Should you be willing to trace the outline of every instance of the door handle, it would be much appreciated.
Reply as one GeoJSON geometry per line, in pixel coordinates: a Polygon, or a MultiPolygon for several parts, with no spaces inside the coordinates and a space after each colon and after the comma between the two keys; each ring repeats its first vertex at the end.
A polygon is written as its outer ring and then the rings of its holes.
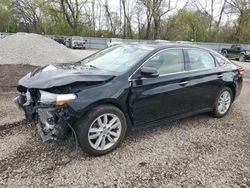
{"type": "Polygon", "coordinates": [[[188,81],[183,81],[179,83],[180,86],[184,86],[188,84],[188,81]]]}
{"type": "Polygon", "coordinates": [[[218,74],[217,76],[218,78],[222,78],[223,76],[223,74],[218,74]]]}

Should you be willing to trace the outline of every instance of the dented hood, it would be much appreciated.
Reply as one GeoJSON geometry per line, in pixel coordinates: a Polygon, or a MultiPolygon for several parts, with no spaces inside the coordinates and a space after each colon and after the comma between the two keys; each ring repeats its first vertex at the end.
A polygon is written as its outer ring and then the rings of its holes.
{"type": "Polygon", "coordinates": [[[79,64],[60,64],[56,65],[50,65],[43,67],[37,69],[32,72],[29,73],[25,76],[19,80],[19,85],[23,86],[27,88],[36,88],[43,89],[66,85],[77,82],[100,82],[109,80],[113,78],[115,76],[112,73],[104,70],[93,67],[83,65],[79,64]]]}

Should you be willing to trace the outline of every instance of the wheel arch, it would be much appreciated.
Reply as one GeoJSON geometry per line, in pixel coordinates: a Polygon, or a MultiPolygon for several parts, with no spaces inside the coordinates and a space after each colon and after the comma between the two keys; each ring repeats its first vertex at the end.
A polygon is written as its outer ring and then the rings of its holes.
{"type": "Polygon", "coordinates": [[[231,89],[233,96],[233,101],[234,101],[236,94],[236,87],[234,83],[229,83],[224,86],[227,87],[231,89]]]}
{"type": "Polygon", "coordinates": [[[226,53],[228,53],[226,49],[222,49],[222,53],[228,54],[226,53]]]}
{"type": "Polygon", "coordinates": [[[88,113],[94,108],[95,108],[99,106],[107,105],[111,105],[117,108],[122,111],[126,119],[128,128],[130,128],[132,125],[131,117],[128,111],[128,107],[127,109],[126,105],[121,104],[118,100],[112,99],[103,99],[98,101],[97,101],[91,104],[85,108],[83,109],[85,110],[81,111],[80,116],[82,117],[88,113]]]}

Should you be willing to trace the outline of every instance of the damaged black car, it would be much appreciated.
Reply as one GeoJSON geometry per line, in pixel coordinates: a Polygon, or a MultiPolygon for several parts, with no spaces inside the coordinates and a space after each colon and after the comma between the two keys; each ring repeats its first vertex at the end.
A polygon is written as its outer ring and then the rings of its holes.
{"type": "Polygon", "coordinates": [[[66,138],[69,133],[73,132],[80,147],[88,154],[97,156],[105,154],[115,149],[123,140],[127,132],[145,127],[149,127],[201,113],[209,112],[216,117],[222,117],[227,114],[233,101],[241,92],[244,70],[232,63],[224,57],[213,51],[194,46],[177,44],[125,44],[103,50],[79,62],[72,64],[62,64],[50,65],[36,69],[19,80],[18,90],[21,94],[14,99],[19,108],[23,110],[27,119],[36,121],[38,134],[44,142],[60,141],[66,138]]]}

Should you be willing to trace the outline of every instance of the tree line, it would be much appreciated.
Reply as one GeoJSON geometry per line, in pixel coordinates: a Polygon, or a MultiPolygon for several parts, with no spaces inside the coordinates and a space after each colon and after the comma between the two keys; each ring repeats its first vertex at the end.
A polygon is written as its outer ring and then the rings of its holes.
{"type": "Polygon", "coordinates": [[[49,35],[74,35],[100,37],[113,37],[133,39],[155,39],[182,41],[219,42],[231,42],[250,43],[250,0],[152,0],[0,0],[0,32],[31,32],[49,35]]]}

